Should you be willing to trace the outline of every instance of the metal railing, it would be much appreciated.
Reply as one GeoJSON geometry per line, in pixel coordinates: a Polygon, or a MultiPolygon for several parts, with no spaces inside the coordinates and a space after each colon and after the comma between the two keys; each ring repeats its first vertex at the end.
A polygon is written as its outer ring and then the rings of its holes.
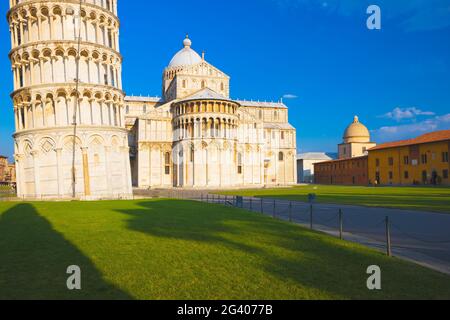
{"type": "Polygon", "coordinates": [[[384,250],[388,256],[392,256],[394,248],[399,249],[419,247],[423,245],[450,245],[450,239],[432,239],[415,235],[407,231],[398,223],[388,216],[379,217],[363,216],[367,221],[358,220],[357,222],[346,216],[345,210],[341,208],[331,209],[306,203],[277,199],[243,197],[201,193],[195,200],[213,204],[223,205],[242,209],[263,214],[278,219],[302,225],[312,230],[323,231],[336,236],[340,239],[354,240],[354,236],[366,239],[366,243],[384,250]],[[408,242],[407,246],[404,242],[408,242]]]}

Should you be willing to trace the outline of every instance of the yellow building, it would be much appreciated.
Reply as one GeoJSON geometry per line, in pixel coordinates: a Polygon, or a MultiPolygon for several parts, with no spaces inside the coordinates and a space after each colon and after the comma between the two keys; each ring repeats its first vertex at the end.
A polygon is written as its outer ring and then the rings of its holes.
{"type": "Polygon", "coordinates": [[[449,175],[450,167],[449,160],[450,130],[444,130],[425,134],[413,139],[387,143],[379,145],[369,150],[369,180],[371,184],[390,185],[450,185],[449,175]]]}

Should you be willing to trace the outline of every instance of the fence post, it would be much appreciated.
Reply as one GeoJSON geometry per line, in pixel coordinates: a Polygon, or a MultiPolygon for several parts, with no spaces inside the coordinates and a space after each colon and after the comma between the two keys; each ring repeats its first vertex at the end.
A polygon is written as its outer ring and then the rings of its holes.
{"type": "Polygon", "coordinates": [[[206,200],[208,204],[209,202],[209,192],[206,196],[206,200]]]}
{"type": "Polygon", "coordinates": [[[292,222],[292,202],[290,202],[289,205],[289,222],[292,222]]]}
{"type": "Polygon", "coordinates": [[[342,209],[339,209],[339,228],[340,240],[343,240],[343,214],[342,209]]]}
{"type": "Polygon", "coordinates": [[[313,229],[313,206],[311,203],[310,208],[310,229],[313,229]]]}
{"type": "Polygon", "coordinates": [[[390,258],[392,256],[391,243],[390,225],[389,217],[387,215],[386,220],[386,240],[387,250],[387,254],[390,258]]]}
{"type": "Polygon", "coordinates": [[[274,200],[273,203],[273,218],[276,218],[276,200],[274,200]]]}
{"type": "Polygon", "coordinates": [[[250,198],[250,211],[253,211],[253,207],[252,198],[250,198]]]}
{"type": "Polygon", "coordinates": [[[263,202],[263,198],[261,198],[260,201],[261,209],[261,213],[264,214],[263,202]]]}

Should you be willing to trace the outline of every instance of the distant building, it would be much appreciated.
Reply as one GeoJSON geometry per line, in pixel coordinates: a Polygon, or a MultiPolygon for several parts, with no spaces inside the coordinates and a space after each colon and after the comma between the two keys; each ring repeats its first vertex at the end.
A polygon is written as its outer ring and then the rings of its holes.
{"type": "Polygon", "coordinates": [[[413,139],[406,140],[382,144],[369,150],[369,160],[368,164],[369,174],[369,178],[372,183],[383,185],[450,185],[449,174],[450,168],[449,159],[450,137],[450,130],[444,130],[425,134],[413,139]]]}
{"type": "Polygon", "coordinates": [[[343,139],[343,143],[339,144],[338,147],[339,159],[347,159],[357,157],[365,156],[368,154],[368,150],[376,146],[376,143],[369,141],[371,140],[369,131],[366,126],[359,122],[359,117],[355,115],[353,123],[349,125],[345,131],[343,139]]]}
{"type": "Polygon", "coordinates": [[[368,170],[368,150],[376,146],[376,143],[372,142],[369,131],[366,126],[359,122],[359,119],[356,115],[353,122],[345,130],[342,143],[338,145],[338,149],[339,159],[325,162],[315,163],[314,168],[315,183],[320,184],[353,185],[369,185],[368,170]]]}
{"type": "Polygon", "coordinates": [[[297,183],[314,183],[314,164],[320,162],[334,159],[325,153],[315,152],[305,153],[297,155],[297,183]]]}
{"type": "Polygon", "coordinates": [[[347,159],[341,159],[314,164],[315,170],[315,183],[319,184],[342,185],[369,185],[368,174],[368,156],[363,156],[347,159]]]}
{"type": "Polygon", "coordinates": [[[356,116],[354,122],[346,130],[344,136],[344,143],[339,145],[339,160],[322,162],[314,164],[314,171],[315,183],[322,184],[351,185],[450,185],[449,173],[450,169],[449,157],[450,141],[450,130],[431,132],[412,139],[386,143],[376,146],[370,139],[369,131],[359,121],[356,116]]]}
{"type": "Polygon", "coordinates": [[[8,158],[4,156],[0,156],[0,184],[8,184],[15,183],[16,179],[15,174],[15,165],[8,162],[8,158]]]}

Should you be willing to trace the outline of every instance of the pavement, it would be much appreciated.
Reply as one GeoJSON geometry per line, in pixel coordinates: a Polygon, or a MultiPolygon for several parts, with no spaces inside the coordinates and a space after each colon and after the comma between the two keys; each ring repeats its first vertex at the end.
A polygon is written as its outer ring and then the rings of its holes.
{"type": "MultiPolygon", "coordinates": [[[[313,229],[339,237],[339,210],[342,210],[343,234],[345,240],[356,242],[386,252],[386,217],[389,217],[392,252],[394,256],[405,259],[450,275],[450,214],[420,211],[344,205],[324,204],[315,203],[313,207],[313,229]]],[[[261,212],[261,207],[264,214],[302,225],[309,228],[311,217],[310,210],[311,204],[293,201],[253,198],[244,198],[243,203],[238,205],[249,210],[261,212]]],[[[211,202],[223,203],[226,196],[217,196],[213,201],[211,194],[208,199],[211,202]]],[[[227,201],[229,205],[235,205],[233,198],[228,196],[227,201]]]]}

